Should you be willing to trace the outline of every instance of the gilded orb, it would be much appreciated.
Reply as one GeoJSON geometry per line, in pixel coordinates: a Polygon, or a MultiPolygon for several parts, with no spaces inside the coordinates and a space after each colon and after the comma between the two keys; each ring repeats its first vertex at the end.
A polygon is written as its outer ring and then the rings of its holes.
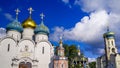
{"type": "Polygon", "coordinates": [[[34,28],[32,29],[36,28],[36,23],[30,18],[29,18],[25,20],[22,25],[24,29],[25,28],[34,28]]]}

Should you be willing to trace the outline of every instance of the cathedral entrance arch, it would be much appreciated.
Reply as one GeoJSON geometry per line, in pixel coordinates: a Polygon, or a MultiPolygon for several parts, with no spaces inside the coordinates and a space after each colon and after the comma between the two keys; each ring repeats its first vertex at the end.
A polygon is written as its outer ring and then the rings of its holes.
{"type": "Polygon", "coordinates": [[[20,68],[32,68],[32,64],[29,62],[20,62],[19,67],[20,68]]]}

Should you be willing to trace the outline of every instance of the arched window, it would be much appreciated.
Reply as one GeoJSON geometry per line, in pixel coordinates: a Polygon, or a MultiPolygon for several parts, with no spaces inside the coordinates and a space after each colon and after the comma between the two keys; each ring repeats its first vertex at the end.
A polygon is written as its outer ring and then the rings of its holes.
{"type": "Polygon", "coordinates": [[[111,41],[112,43],[112,45],[114,45],[113,41],[111,41]]]}
{"type": "Polygon", "coordinates": [[[110,41],[108,39],[108,45],[110,45],[110,41]]]}
{"type": "Polygon", "coordinates": [[[62,64],[62,68],[64,68],[64,64],[62,64]]]}
{"type": "Polygon", "coordinates": [[[58,68],[58,63],[56,63],[56,68],[58,68]]]}
{"type": "Polygon", "coordinates": [[[32,68],[32,64],[30,62],[26,62],[25,64],[25,62],[21,62],[19,65],[19,68],[32,68]]]}
{"type": "Polygon", "coordinates": [[[115,48],[112,48],[112,52],[115,53],[115,48]]]}

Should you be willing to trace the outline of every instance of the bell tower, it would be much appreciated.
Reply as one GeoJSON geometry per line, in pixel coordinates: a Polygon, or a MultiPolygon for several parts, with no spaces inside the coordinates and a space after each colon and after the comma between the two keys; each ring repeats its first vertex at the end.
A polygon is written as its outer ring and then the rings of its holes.
{"type": "Polygon", "coordinates": [[[59,41],[60,46],[58,48],[58,56],[63,57],[64,57],[64,50],[62,42],[62,37],[60,37],[60,43],[59,41]]]}
{"type": "Polygon", "coordinates": [[[106,65],[107,63],[106,67],[109,63],[110,61],[110,56],[111,54],[115,54],[118,53],[115,43],[115,33],[109,30],[109,27],[107,27],[107,31],[108,32],[104,33],[103,37],[104,37],[105,50],[106,60],[106,65]]]}
{"type": "Polygon", "coordinates": [[[68,59],[69,58],[65,57],[64,52],[65,49],[64,49],[62,41],[62,37],[60,37],[59,47],[57,49],[57,56],[54,57],[54,68],[68,68],[68,59]]]}

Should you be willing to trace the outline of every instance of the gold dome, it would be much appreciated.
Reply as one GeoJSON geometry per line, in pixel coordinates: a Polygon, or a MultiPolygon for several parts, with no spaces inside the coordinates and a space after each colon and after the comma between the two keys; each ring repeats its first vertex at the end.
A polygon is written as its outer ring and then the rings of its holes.
{"type": "Polygon", "coordinates": [[[29,18],[25,20],[22,24],[23,28],[34,28],[32,29],[36,28],[36,24],[29,16],[29,18]]]}

